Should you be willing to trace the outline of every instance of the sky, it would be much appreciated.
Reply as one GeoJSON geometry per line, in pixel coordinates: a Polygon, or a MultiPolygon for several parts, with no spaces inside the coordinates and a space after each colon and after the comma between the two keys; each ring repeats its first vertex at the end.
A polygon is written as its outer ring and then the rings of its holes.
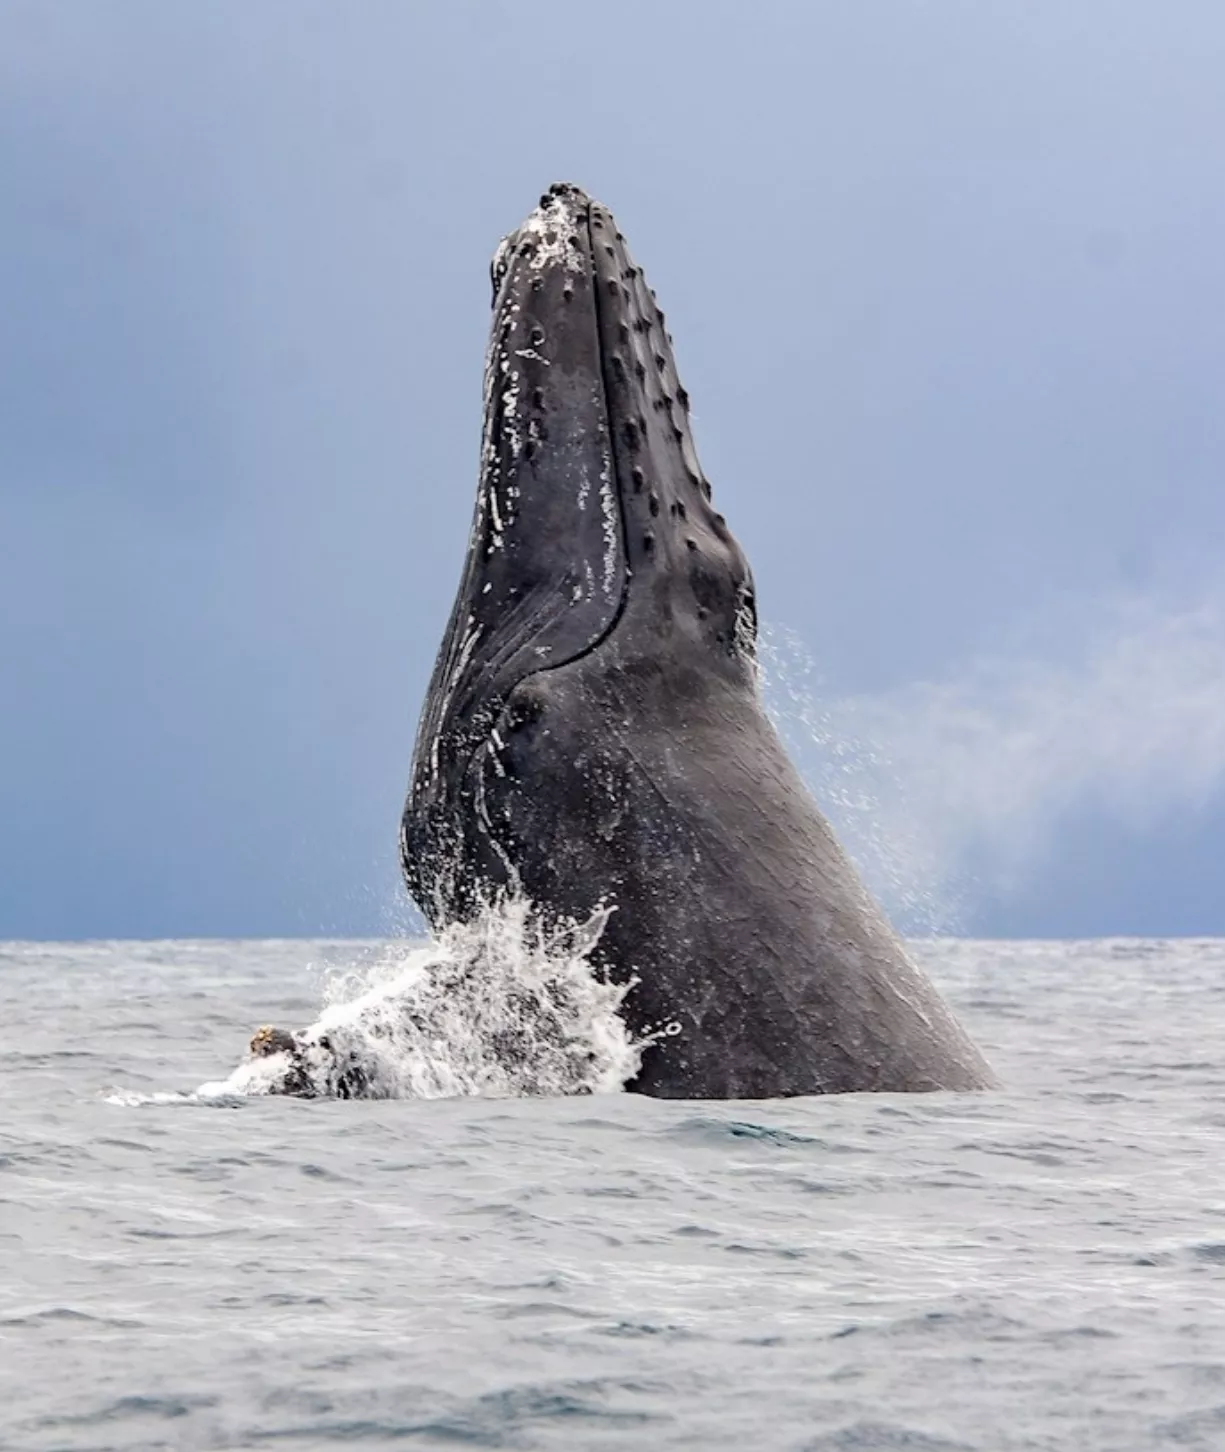
{"type": "Polygon", "coordinates": [[[1218,2],[863,0],[623,0],[611,7],[542,0],[176,0],[4,0],[0,29],[0,938],[375,934],[413,930],[394,855],[417,715],[462,564],[476,481],[490,253],[554,179],[575,180],[612,208],[668,313],[705,470],[753,565],[766,633],[766,695],[823,803],[902,927],[1016,936],[1225,934],[1225,188],[1225,10],[1218,2]]]}

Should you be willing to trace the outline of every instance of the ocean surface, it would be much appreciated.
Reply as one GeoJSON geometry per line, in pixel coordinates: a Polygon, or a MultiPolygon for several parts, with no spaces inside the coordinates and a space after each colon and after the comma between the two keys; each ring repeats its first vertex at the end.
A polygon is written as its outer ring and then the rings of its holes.
{"type": "Polygon", "coordinates": [[[880,1449],[1077,1452],[1225,1447],[1225,941],[999,943],[933,940],[915,947],[1009,1086],[999,1095],[817,1098],[784,1102],[666,1103],[613,1092],[567,1097],[304,1100],[236,1093],[234,1072],[257,1025],[317,1020],[334,976],[407,951],[395,946],[305,942],[22,944],[0,947],[0,1445],[2,1449],[193,1449],[407,1445],[421,1448],[880,1449]]]}

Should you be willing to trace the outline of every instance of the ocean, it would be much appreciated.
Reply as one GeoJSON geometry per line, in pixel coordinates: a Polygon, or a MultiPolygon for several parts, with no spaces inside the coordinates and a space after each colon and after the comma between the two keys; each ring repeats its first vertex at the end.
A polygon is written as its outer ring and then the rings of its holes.
{"type": "Polygon", "coordinates": [[[260,1023],[309,1024],[333,1001],[412,956],[404,945],[278,941],[4,945],[0,950],[0,1095],[0,1445],[5,1451],[376,1447],[562,1449],[586,1448],[1111,1452],[1225,1447],[1225,941],[978,942],[929,939],[914,949],[993,1062],[1007,1089],[983,1096],[850,1096],[774,1102],[658,1102],[606,1090],[621,1047],[609,1039],[587,1095],[510,1097],[517,1085],[480,1077],[479,1052],[446,1079],[447,1026],[425,1020],[413,1053],[434,1059],[387,1089],[451,1097],[304,1100],[260,1095],[243,1056],[260,1023]]]}

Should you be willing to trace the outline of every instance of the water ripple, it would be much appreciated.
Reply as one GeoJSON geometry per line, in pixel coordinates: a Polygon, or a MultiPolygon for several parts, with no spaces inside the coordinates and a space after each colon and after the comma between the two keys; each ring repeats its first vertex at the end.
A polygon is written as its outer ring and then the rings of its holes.
{"type": "Polygon", "coordinates": [[[1008,1086],[1001,1094],[816,1098],[755,1104],[671,1103],[609,1093],[578,1098],[304,1103],[184,1090],[217,1079],[259,1020],[304,1021],[308,965],[369,963],[381,948],[299,944],[30,945],[0,947],[0,1014],[21,1055],[6,1060],[0,1171],[0,1446],[18,1452],[411,1445],[495,1447],[547,1452],[626,1447],[887,1452],[1144,1452],[1225,1447],[1225,1166],[1220,1151],[1225,1075],[1205,1047],[1225,1040],[1225,944],[920,944],[921,956],[993,1055],[1008,1086]]]}

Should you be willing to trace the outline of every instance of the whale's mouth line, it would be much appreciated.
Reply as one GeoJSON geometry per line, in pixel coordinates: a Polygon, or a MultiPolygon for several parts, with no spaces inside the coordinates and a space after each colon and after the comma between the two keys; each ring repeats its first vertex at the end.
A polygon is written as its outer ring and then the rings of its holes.
{"type": "Polygon", "coordinates": [[[488,264],[493,313],[486,356],[481,475],[466,567],[431,689],[421,757],[423,780],[433,780],[444,748],[459,778],[479,771],[487,748],[499,773],[508,757],[499,738],[532,718],[540,703],[515,697],[521,687],[561,682],[562,667],[615,671],[638,652],[658,654],[660,641],[719,663],[726,656],[751,658],[755,628],[751,576],[712,501],[693,443],[688,396],[680,382],[663,312],[609,211],[577,186],[556,182],[524,222],[501,238],[488,264]]]}
{"type": "Polygon", "coordinates": [[[586,225],[586,260],[591,283],[599,375],[612,502],[616,512],[619,548],[624,562],[624,569],[619,596],[614,610],[604,629],[570,660],[579,660],[591,654],[614,634],[625,612],[633,575],[631,568],[625,503],[615,438],[610,385],[608,374],[609,365],[604,344],[604,305],[597,277],[593,238],[592,203],[589,199],[584,210],[586,225]]]}

